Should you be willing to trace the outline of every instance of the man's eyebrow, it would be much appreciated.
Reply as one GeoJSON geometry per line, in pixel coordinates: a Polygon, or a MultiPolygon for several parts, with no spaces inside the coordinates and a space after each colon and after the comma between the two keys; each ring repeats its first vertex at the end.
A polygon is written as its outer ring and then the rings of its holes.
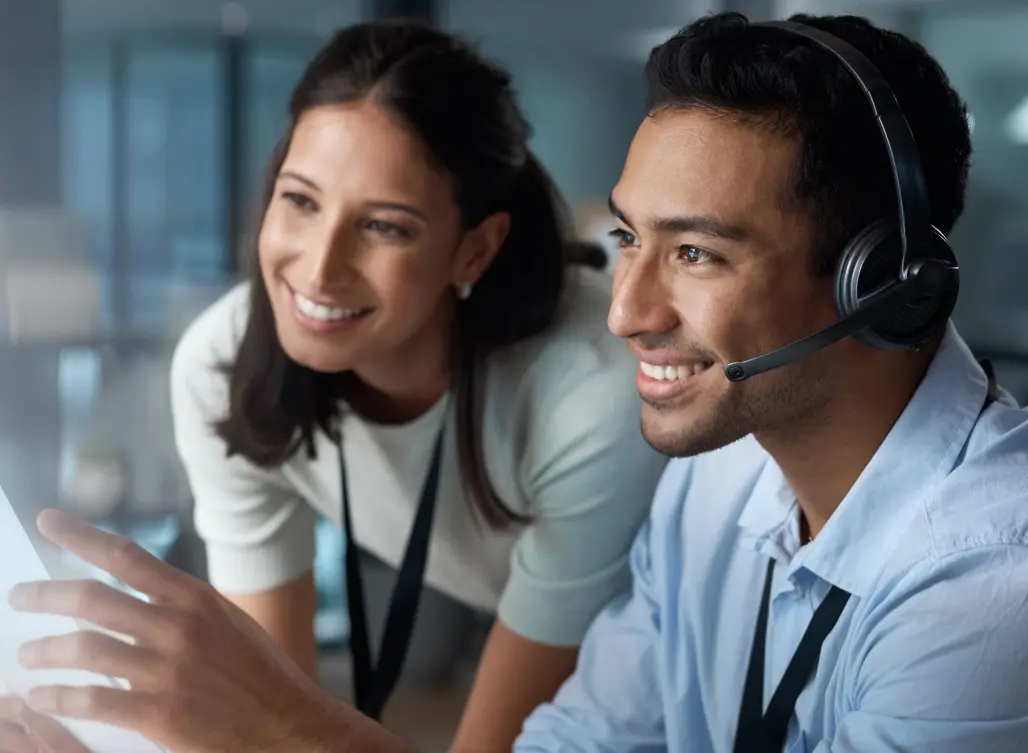
{"type": "MultiPolygon", "coordinates": [[[[729,222],[710,215],[685,215],[681,216],[647,218],[645,226],[656,234],[666,234],[695,233],[717,238],[734,241],[748,240],[754,236],[753,230],[745,224],[729,222]]],[[[623,211],[618,206],[611,195],[608,199],[608,205],[612,215],[629,227],[633,227],[623,211]]]]}
{"type": "Polygon", "coordinates": [[[620,209],[618,207],[613,198],[612,194],[608,196],[608,207],[611,213],[614,217],[630,227],[631,227],[631,224],[620,209]]]}

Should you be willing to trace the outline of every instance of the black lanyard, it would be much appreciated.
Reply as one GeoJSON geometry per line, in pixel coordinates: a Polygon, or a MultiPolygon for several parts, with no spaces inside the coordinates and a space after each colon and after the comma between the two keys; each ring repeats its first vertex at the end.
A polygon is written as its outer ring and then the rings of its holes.
{"type": "Polygon", "coordinates": [[[376,665],[372,664],[359,555],[352,530],[346,467],[341,442],[339,448],[339,459],[342,496],[343,527],[345,536],[345,565],[353,667],[355,704],[358,710],[373,719],[378,719],[400,676],[407,654],[420,599],[438,490],[445,425],[445,420],[435,441],[431,460],[405,553],[391,598],[376,665]]]}
{"type": "Polygon", "coordinates": [[[822,645],[839,620],[850,594],[834,586],[816,610],[765,712],[763,708],[765,652],[771,591],[775,562],[772,558],[768,566],[750,660],[745,682],[734,749],[735,753],[781,753],[787,734],[788,725],[793,713],[796,701],[812,675],[818,661],[822,645]]]}
{"type": "MultiPolygon", "coordinates": [[[[851,595],[834,585],[816,610],[765,712],[763,708],[765,655],[771,592],[775,562],[772,558],[768,566],[740,709],[734,749],[734,753],[782,753],[797,699],[814,674],[823,644],[836,625],[851,595]]],[[[981,365],[990,381],[981,413],[998,398],[998,389],[990,361],[982,361],[981,365]]]]}

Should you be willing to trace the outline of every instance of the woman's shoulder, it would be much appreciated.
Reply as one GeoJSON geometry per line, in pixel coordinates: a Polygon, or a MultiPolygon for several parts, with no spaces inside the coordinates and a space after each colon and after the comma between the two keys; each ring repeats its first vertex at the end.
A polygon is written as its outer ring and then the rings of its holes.
{"type": "Polygon", "coordinates": [[[486,411],[490,425],[503,428],[493,430],[493,442],[505,443],[515,436],[534,448],[528,455],[564,452],[561,445],[576,445],[584,434],[608,435],[614,441],[634,442],[639,435],[640,401],[635,382],[637,363],[625,342],[608,331],[606,322],[611,300],[611,278],[593,270],[576,268],[567,290],[560,314],[546,331],[495,354],[489,363],[486,387],[486,411]]]}
{"type": "Polygon", "coordinates": [[[232,288],[207,308],[188,325],[176,344],[171,365],[171,379],[173,392],[181,393],[186,388],[195,397],[200,397],[202,393],[212,398],[224,390],[224,378],[220,373],[222,368],[230,364],[235,357],[246,326],[249,308],[249,283],[242,283],[232,288]]]}
{"type": "Polygon", "coordinates": [[[636,369],[634,359],[623,340],[611,334],[606,324],[611,298],[612,279],[609,275],[590,268],[574,267],[570,271],[560,308],[551,326],[541,333],[493,354],[490,364],[490,381],[502,382],[507,386],[518,385],[518,392],[527,395],[529,391],[536,401],[547,393],[568,391],[569,386],[588,381],[608,381],[628,388],[627,394],[634,394],[634,381],[625,377],[636,369]]]}
{"type": "Polygon", "coordinates": [[[249,283],[242,283],[233,287],[205,309],[186,327],[176,345],[174,359],[185,367],[199,367],[234,358],[245,329],[249,310],[249,283]]]}

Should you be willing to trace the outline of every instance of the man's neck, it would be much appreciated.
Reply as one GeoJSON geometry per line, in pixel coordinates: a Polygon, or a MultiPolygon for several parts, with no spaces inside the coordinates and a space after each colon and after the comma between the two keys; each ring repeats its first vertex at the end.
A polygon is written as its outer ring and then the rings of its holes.
{"type": "Polygon", "coordinates": [[[756,435],[757,440],[778,464],[796,496],[810,538],[816,537],[867,466],[903,412],[923,378],[928,363],[923,359],[908,358],[904,369],[877,369],[877,378],[865,372],[847,388],[839,390],[824,408],[798,425],[794,424],[783,431],[762,432],[756,435]]]}

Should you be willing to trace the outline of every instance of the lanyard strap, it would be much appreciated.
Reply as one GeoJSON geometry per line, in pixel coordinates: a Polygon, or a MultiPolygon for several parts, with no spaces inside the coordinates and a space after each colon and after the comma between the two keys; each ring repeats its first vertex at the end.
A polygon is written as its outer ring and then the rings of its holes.
{"type": "Polygon", "coordinates": [[[342,497],[343,526],[345,535],[345,564],[348,609],[350,622],[355,704],[358,710],[373,719],[378,719],[400,676],[407,654],[420,599],[438,490],[445,425],[445,420],[435,441],[431,460],[405,553],[390,601],[377,664],[372,663],[359,554],[353,537],[346,467],[341,442],[339,448],[339,460],[342,497]]]}
{"type": "Polygon", "coordinates": [[[815,670],[823,643],[836,625],[851,595],[834,585],[816,610],[765,712],[763,708],[765,653],[771,590],[775,563],[772,559],[768,565],[759,614],[746,677],[734,749],[735,753],[781,753],[796,701],[815,670]]]}
{"type": "MultiPolygon", "coordinates": [[[[771,559],[768,565],[740,710],[734,748],[734,753],[781,753],[785,745],[789,722],[794,712],[796,701],[815,671],[823,644],[836,625],[850,597],[848,593],[834,586],[816,610],[766,710],[763,710],[765,655],[768,627],[768,618],[775,561],[771,559]]],[[[979,416],[1000,396],[991,363],[987,360],[980,363],[988,379],[988,390],[979,416]]]]}

